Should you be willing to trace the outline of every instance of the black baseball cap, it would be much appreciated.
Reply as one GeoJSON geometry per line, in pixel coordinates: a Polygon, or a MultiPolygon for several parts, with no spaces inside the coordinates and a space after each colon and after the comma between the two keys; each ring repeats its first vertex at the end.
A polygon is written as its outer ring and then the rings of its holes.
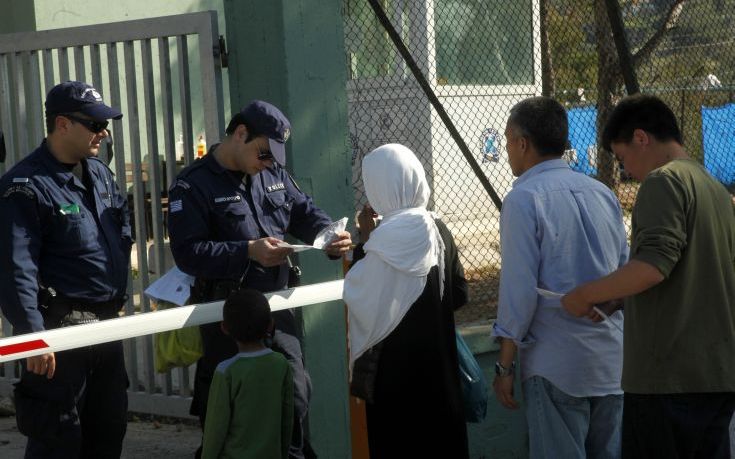
{"type": "Polygon", "coordinates": [[[240,111],[239,116],[240,120],[245,123],[248,128],[253,134],[260,135],[265,135],[269,140],[269,144],[270,150],[277,162],[282,165],[286,165],[285,142],[290,138],[290,122],[278,108],[267,102],[259,100],[253,100],[240,111]]]}
{"type": "Polygon", "coordinates": [[[56,114],[66,114],[78,112],[88,116],[94,120],[121,119],[123,115],[119,109],[105,105],[99,92],[92,86],[86,83],[77,81],[67,81],[53,87],[47,95],[45,106],[47,115],[56,114]]]}

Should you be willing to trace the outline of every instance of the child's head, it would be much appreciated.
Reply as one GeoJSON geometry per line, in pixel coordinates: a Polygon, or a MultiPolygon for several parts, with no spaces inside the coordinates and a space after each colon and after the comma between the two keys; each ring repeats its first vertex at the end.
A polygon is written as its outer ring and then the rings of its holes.
{"type": "Polygon", "coordinates": [[[243,289],[232,293],[224,303],[223,312],[223,328],[232,338],[239,342],[256,342],[265,338],[271,326],[272,319],[268,301],[262,293],[253,289],[243,289]]]}

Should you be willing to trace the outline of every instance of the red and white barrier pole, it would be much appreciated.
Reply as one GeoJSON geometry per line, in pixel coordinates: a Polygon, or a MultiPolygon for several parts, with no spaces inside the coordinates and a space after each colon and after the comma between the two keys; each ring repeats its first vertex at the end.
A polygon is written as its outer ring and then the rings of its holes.
{"type": "MultiPolygon", "coordinates": [[[[223,301],[178,307],[149,313],[144,313],[87,324],[72,326],[0,339],[0,363],[52,352],[56,352],[135,337],[197,325],[221,321],[223,301]]],[[[294,308],[342,299],[343,281],[337,280],[278,291],[265,294],[269,301],[272,311],[294,308]]]]}

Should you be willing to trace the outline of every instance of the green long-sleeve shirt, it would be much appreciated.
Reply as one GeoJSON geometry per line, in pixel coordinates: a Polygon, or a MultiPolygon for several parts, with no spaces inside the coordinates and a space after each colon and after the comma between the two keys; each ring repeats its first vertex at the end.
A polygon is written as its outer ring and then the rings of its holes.
{"type": "Polygon", "coordinates": [[[202,459],[286,459],[291,439],[293,416],[293,384],[292,371],[285,357],[268,349],[256,352],[242,353],[220,363],[214,375],[210,389],[204,434],[202,459]]]}
{"type": "Polygon", "coordinates": [[[735,391],[735,217],[731,198],[725,187],[714,179],[695,160],[673,160],[650,173],[641,184],[633,212],[631,258],[653,265],[664,275],[664,280],[656,286],[628,299],[625,306],[624,359],[622,385],[626,392],[644,394],[661,394],[735,391]]]}

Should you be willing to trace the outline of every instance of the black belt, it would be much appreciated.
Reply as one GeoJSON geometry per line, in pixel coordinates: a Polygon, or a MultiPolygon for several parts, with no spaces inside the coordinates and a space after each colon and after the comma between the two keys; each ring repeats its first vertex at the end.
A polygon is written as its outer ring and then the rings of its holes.
{"type": "Polygon", "coordinates": [[[117,317],[119,311],[128,298],[125,296],[102,302],[89,302],[61,296],[57,295],[40,308],[47,328],[56,328],[74,325],[97,322],[103,320],[117,317]]]}

